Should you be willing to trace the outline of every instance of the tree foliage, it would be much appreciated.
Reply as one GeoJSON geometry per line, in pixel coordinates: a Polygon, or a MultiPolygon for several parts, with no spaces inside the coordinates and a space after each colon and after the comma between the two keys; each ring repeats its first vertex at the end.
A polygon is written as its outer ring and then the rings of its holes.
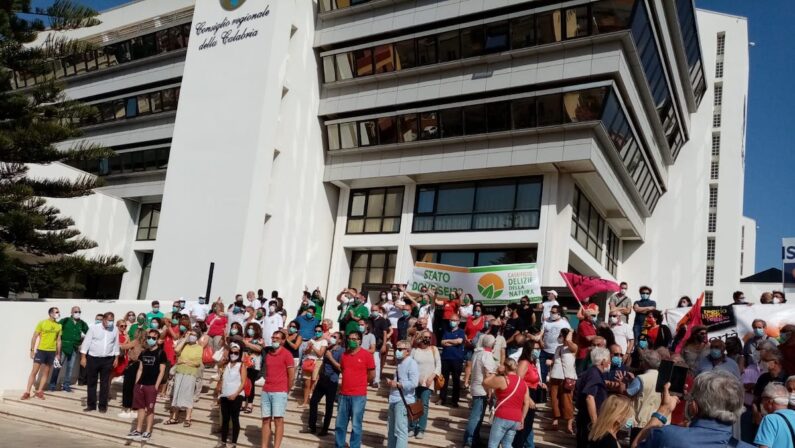
{"type": "Polygon", "coordinates": [[[84,118],[97,113],[95,109],[65,97],[63,83],[55,80],[44,81],[25,89],[13,89],[14,71],[24,76],[44,75],[52,61],[81,54],[93,48],[90,43],[69,38],[58,31],[99,24],[96,11],[68,0],[57,0],[48,8],[31,9],[30,0],[2,0],[0,4],[0,297],[12,292],[28,291],[46,295],[55,291],[83,291],[81,279],[91,275],[119,274],[125,271],[118,256],[85,257],[80,252],[98,246],[95,242],[81,235],[71,218],[63,216],[47,199],[54,198],[75,198],[89,195],[103,183],[100,178],[88,175],[71,178],[37,178],[29,175],[29,164],[44,165],[108,157],[114,153],[103,146],[78,140],[81,135],[78,125],[84,118]],[[37,37],[44,28],[46,18],[52,31],[38,44],[37,37]],[[36,18],[29,21],[28,14],[36,18]]]}

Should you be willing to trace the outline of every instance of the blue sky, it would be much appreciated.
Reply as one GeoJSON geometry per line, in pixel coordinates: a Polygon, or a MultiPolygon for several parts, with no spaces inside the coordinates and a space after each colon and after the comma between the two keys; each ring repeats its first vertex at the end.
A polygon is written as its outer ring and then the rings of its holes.
{"type": "MultiPolygon", "coordinates": [[[[746,165],[744,211],[745,215],[757,220],[756,266],[758,271],[773,267],[781,268],[781,238],[786,237],[795,237],[795,209],[790,194],[795,191],[795,147],[792,143],[795,126],[795,115],[791,112],[795,99],[795,92],[791,80],[795,67],[795,52],[791,43],[792,19],[795,15],[795,1],[785,0],[772,2],[757,0],[696,0],[697,7],[748,17],[749,21],[749,40],[756,45],[750,49],[751,66],[746,153],[746,165]]],[[[129,0],[82,0],[83,4],[102,10],[124,3],[129,0]]],[[[33,6],[47,6],[52,0],[33,0],[33,6]]]]}

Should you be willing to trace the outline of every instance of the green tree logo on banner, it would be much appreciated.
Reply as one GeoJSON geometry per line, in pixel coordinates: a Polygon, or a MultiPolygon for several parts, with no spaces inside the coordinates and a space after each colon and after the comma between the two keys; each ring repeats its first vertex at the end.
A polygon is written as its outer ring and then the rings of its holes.
{"type": "Polygon", "coordinates": [[[222,8],[228,11],[232,11],[240,7],[244,2],[245,4],[245,0],[220,0],[220,5],[221,3],[222,8]]]}
{"type": "Polygon", "coordinates": [[[489,299],[496,299],[503,293],[504,287],[504,283],[501,277],[492,273],[488,273],[479,278],[477,287],[479,292],[483,297],[489,299]]]}

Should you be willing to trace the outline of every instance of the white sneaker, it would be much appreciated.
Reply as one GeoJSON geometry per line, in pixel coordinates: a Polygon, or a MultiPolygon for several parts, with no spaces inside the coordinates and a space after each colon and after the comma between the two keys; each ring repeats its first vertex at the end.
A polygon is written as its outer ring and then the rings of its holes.
{"type": "Polygon", "coordinates": [[[132,417],[130,412],[122,412],[116,415],[120,418],[124,418],[127,419],[132,417]]]}

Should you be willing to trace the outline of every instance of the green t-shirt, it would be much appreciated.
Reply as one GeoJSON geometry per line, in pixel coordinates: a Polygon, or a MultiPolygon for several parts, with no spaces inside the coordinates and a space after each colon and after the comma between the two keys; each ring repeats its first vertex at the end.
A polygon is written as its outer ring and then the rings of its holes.
{"type": "Polygon", "coordinates": [[[62,333],[61,337],[62,343],[62,351],[65,355],[69,355],[79,348],[83,336],[88,330],[88,326],[86,322],[82,320],[75,320],[70,317],[67,317],[60,320],[60,324],[62,328],[62,333]]]}
{"type": "Polygon", "coordinates": [[[39,322],[34,331],[40,334],[40,339],[38,349],[42,351],[55,352],[57,348],[57,339],[62,330],[61,324],[60,324],[49,319],[46,319],[39,322]]]}
{"type": "Polygon", "coordinates": [[[349,320],[345,328],[345,333],[348,334],[354,331],[358,331],[358,322],[356,322],[356,319],[365,319],[369,318],[369,311],[364,305],[360,304],[361,305],[350,307],[346,312],[346,316],[348,311],[353,311],[354,319],[349,320]]]}

